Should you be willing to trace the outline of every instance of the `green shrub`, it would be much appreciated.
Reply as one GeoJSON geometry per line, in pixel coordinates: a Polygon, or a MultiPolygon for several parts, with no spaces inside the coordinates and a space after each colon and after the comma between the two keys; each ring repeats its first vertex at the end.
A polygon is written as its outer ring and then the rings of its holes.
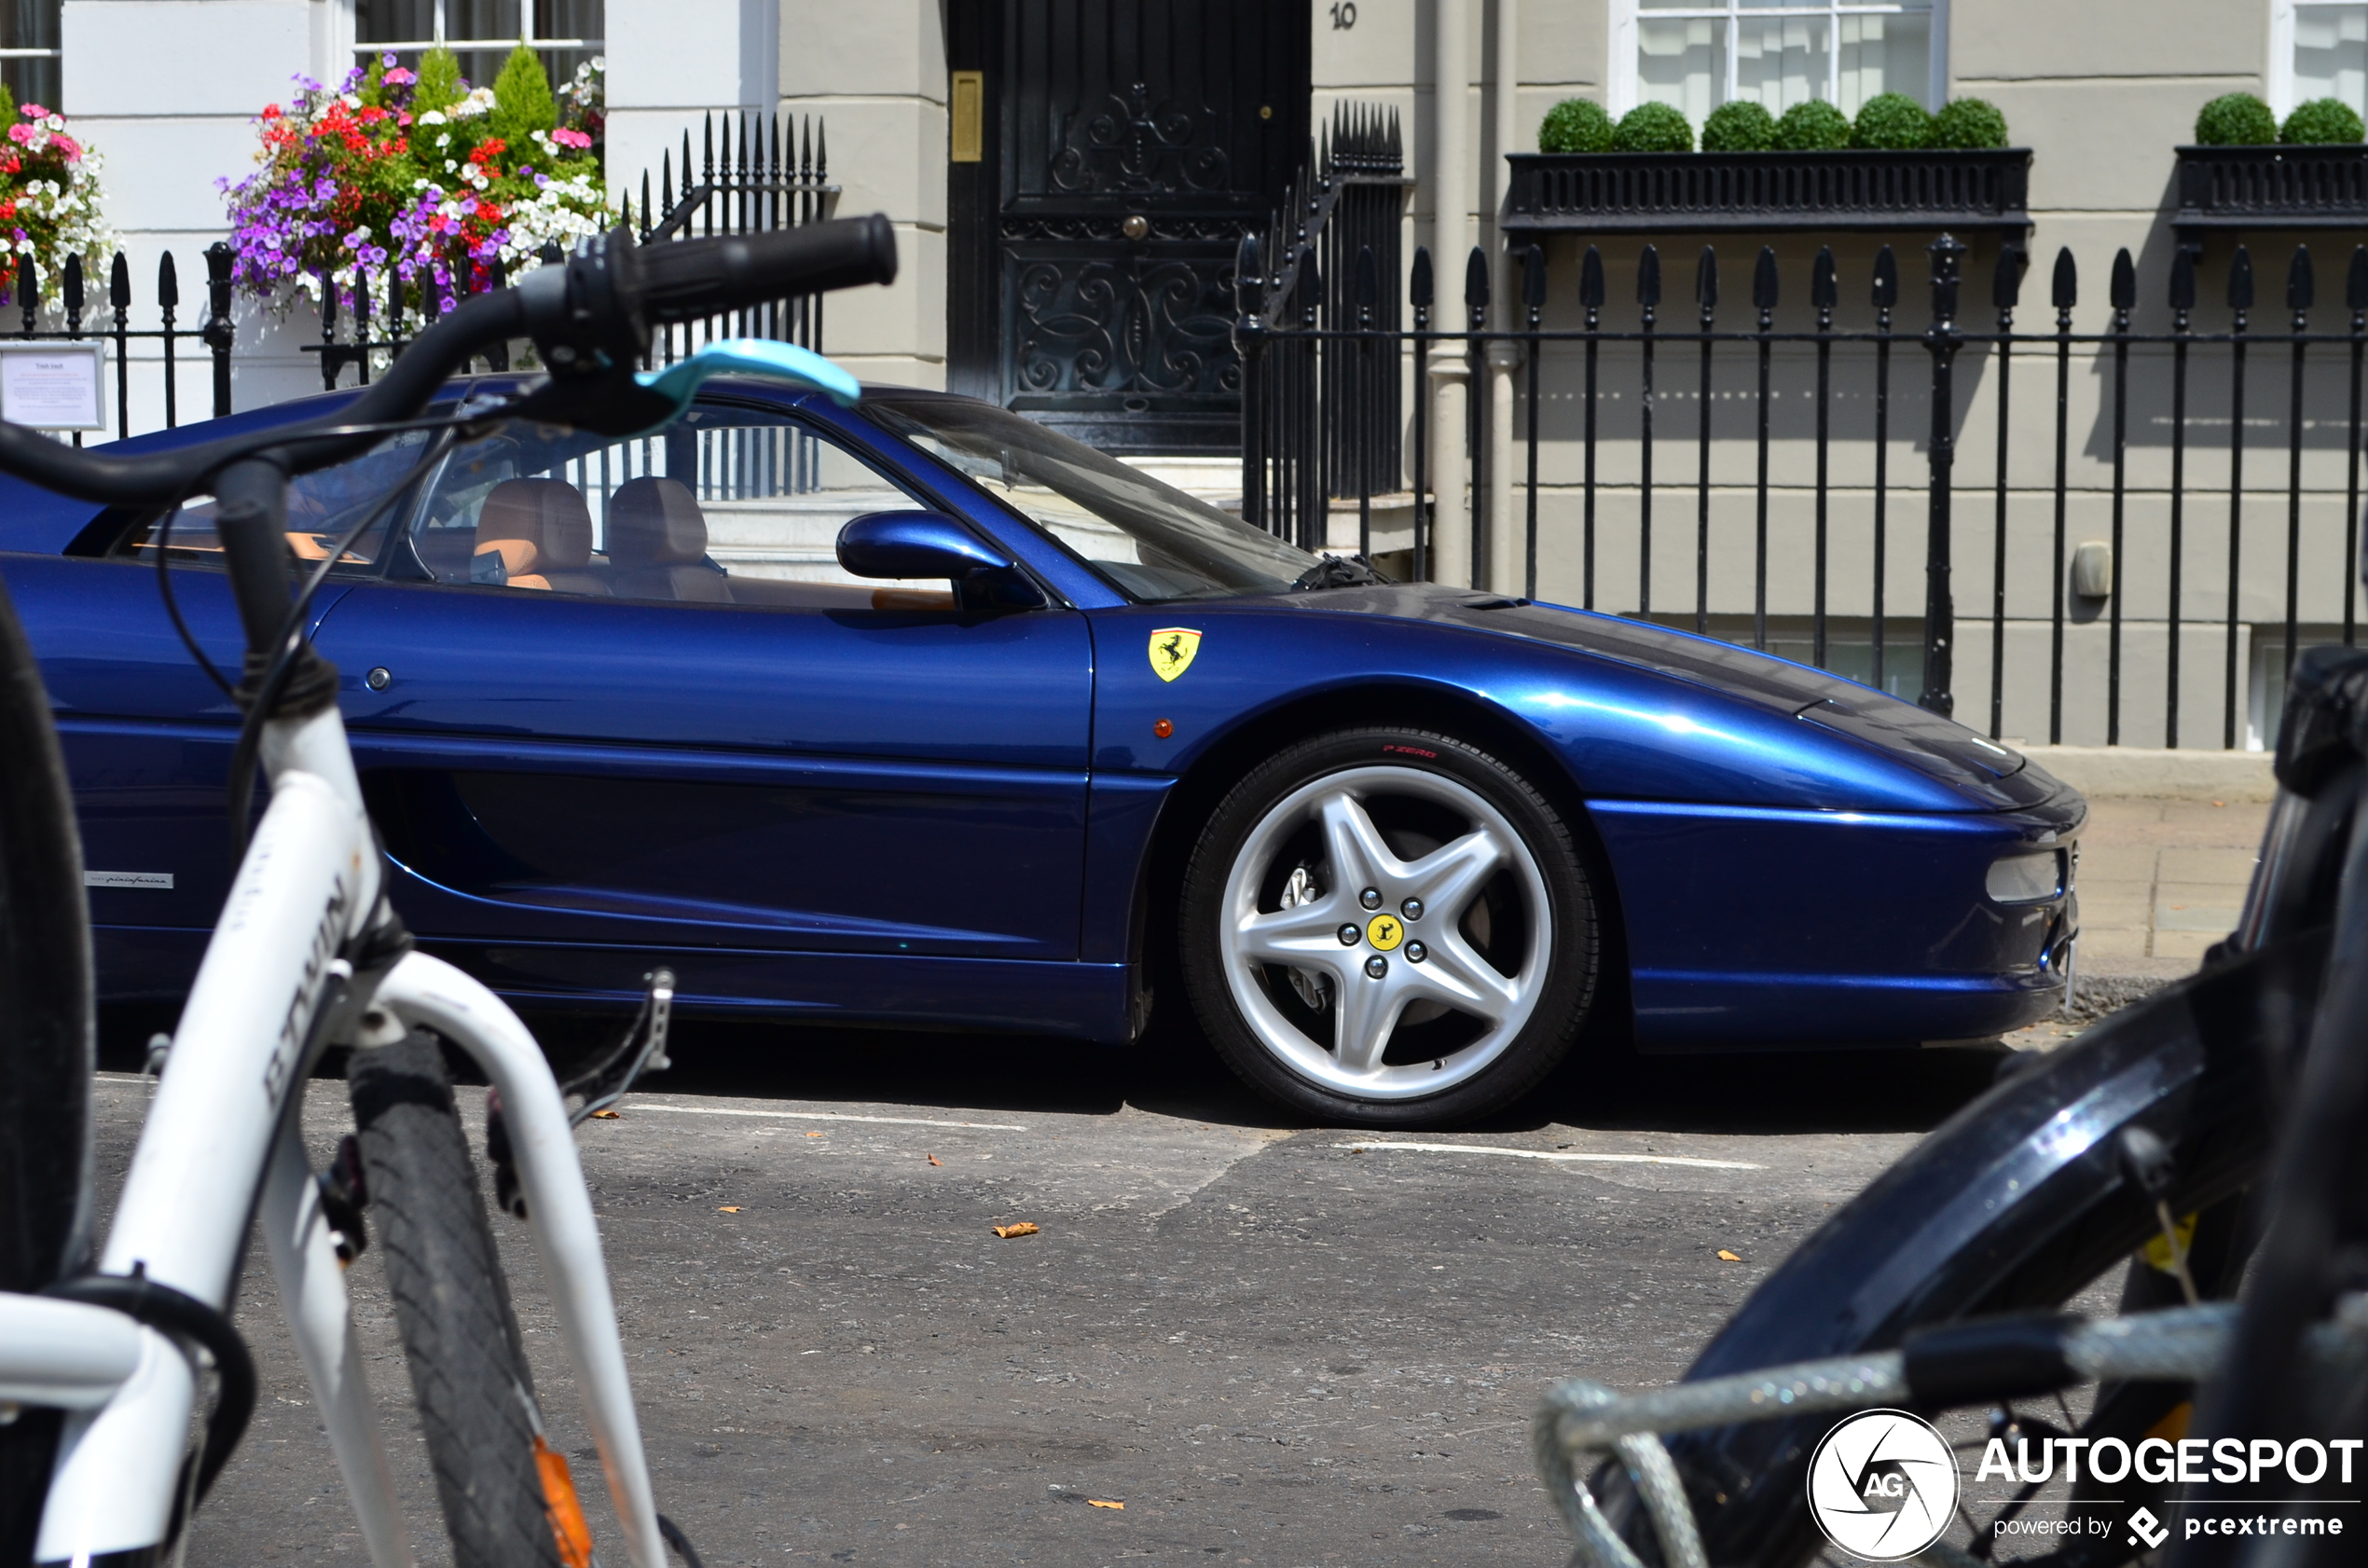
{"type": "Polygon", "coordinates": [[[1852,126],[1852,145],[1862,148],[1912,150],[1931,144],[1934,117],[1916,101],[1903,94],[1886,92],[1871,98],[1861,108],[1852,126]]]}
{"type": "Polygon", "coordinates": [[[516,156],[530,156],[531,131],[550,131],[558,125],[558,106],[542,62],[534,51],[520,44],[509,55],[494,84],[496,105],[490,117],[492,132],[505,141],[516,156]]]}
{"type": "Polygon", "coordinates": [[[2342,101],[2330,97],[2302,103],[2289,117],[2279,133],[2279,141],[2290,144],[2358,144],[2362,142],[2365,129],[2361,116],[2342,101]]]}
{"type": "Polygon", "coordinates": [[[2275,143],[2279,133],[2275,117],[2265,101],[2251,93],[2235,92],[2213,99],[2201,107],[2196,119],[2195,136],[2197,144],[2208,145],[2255,145],[2275,143]]]}
{"type": "Polygon", "coordinates": [[[1694,141],[1692,127],[1682,112],[1668,104],[1649,102],[1637,105],[1622,117],[1614,131],[1613,150],[1624,152],[1674,152],[1693,150],[1694,141]]]}
{"type": "Polygon", "coordinates": [[[429,112],[448,110],[461,100],[464,91],[457,55],[439,44],[423,54],[418,66],[411,108],[414,117],[429,112]]]}
{"type": "Polygon", "coordinates": [[[1838,150],[1850,146],[1852,129],[1848,119],[1834,104],[1818,99],[1798,103],[1787,109],[1776,126],[1774,146],[1784,150],[1802,151],[1838,150]]]}
{"type": "Polygon", "coordinates": [[[1612,150],[1615,128],[1606,111],[1593,100],[1572,98],[1557,103],[1547,115],[1538,131],[1538,149],[1544,153],[1595,153],[1612,150]]]}
{"type": "Polygon", "coordinates": [[[1933,147],[1963,149],[2002,148],[2008,144],[2008,131],[2004,116],[1995,105],[1980,98],[1950,100],[1933,118],[1930,144],[1933,147]]]}
{"type": "Polygon", "coordinates": [[[1704,152],[1752,152],[1769,150],[1775,146],[1776,120],[1763,105],[1754,101],[1739,100],[1721,104],[1704,119],[1700,144],[1704,152]]]}

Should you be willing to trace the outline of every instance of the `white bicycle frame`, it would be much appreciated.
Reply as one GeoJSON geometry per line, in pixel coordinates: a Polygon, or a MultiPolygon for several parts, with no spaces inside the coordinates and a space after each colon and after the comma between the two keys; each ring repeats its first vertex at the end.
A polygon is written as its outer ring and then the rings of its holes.
{"type": "MultiPolygon", "coordinates": [[[[372,985],[337,956],[362,936],[379,907],[381,862],[336,708],[307,720],[267,724],[262,750],[271,798],[235,880],[179,1023],[98,1267],[108,1275],[144,1274],[227,1314],[251,1214],[263,1228],[281,1300],[375,1568],[407,1568],[412,1561],[330,1227],[298,1132],[308,1041],[372,1049],[426,1026],[468,1052],[500,1093],[531,1231],[633,1568],[663,1568],[666,1561],[599,1239],[562,1093],[530,1031],[493,993],[447,963],[412,952],[372,985]]],[[[199,1369],[173,1339],[105,1307],[0,1292],[0,1404],[59,1408],[68,1412],[38,1534],[36,1561],[67,1563],[159,1546],[170,1528],[197,1395],[199,1369]]]]}

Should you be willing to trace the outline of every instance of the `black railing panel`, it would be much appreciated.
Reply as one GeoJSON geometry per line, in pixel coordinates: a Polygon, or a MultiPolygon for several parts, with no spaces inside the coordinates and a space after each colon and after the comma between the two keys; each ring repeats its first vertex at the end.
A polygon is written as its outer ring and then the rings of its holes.
{"type": "MultiPolygon", "coordinates": [[[[1414,499],[1467,493],[1477,545],[1472,560],[1439,564],[1421,545],[1385,568],[1645,618],[1769,650],[1883,687],[2007,739],[2166,746],[2267,744],[2295,653],[2358,638],[2363,364],[2368,364],[2368,247],[2349,248],[2338,303],[2331,263],[2300,248],[2281,261],[2279,308],[2264,310],[2246,248],[2208,268],[2191,252],[2175,255],[2166,301],[2144,301],[2127,252],[2090,264],[2088,297],[2071,252],[2053,255],[2045,317],[2019,323],[2028,257],[2011,242],[1975,254],[1946,233],[1911,257],[1885,248],[1848,267],[1761,245],[1740,256],[1645,245],[1610,264],[1595,247],[1517,252],[1518,304],[1488,325],[1489,258],[1468,255],[1461,321],[1438,307],[1434,259],[1418,251],[1410,274],[1411,330],[1387,327],[1360,255],[1340,265],[1303,237],[1277,263],[1246,247],[1239,337],[1261,372],[1263,416],[1245,426],[1246,516],[1304,544],[1323,544],[1333,478],[1376,473],[1397,433],[1322,377],[1377,360],[1469,366],[1472,425],[1459,462],[1427,475],[1426,398],[1412,408],[1414,499]],[[1514,461],[1496,475],[1480,378],[1512,374],[1514,461]]],[[[1371,546],[1370,489],[1359,491],[1360,547],[1371,546]]]]}
{"type": "Polygon", "coordinates": [[[1511,174],[1501,225],[1508,234],[1707,232],[1801,230],[2027,230],[2028,148],[1974,150],[1639,154],[1516,154],[1509,157],[1511,174]]]}

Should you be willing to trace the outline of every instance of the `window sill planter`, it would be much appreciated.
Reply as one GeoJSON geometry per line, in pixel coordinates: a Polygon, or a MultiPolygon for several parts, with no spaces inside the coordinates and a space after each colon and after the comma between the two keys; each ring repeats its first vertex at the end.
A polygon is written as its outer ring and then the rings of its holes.
{"type": "Polygon", "coordinates": [[[1512,172],[1501,226],[1508,234],[1821,231],[2028,231],[2027,195],[2030,148],[1966,150],[1508,155],[1512,172]]]}
{"type": "Polygon", "coordinates": [[[2368,144],[2178,146],[2178,205],[2172,227],[2182,238],[2227,230],[2353,228],[2368,226],[2368,144]]]}

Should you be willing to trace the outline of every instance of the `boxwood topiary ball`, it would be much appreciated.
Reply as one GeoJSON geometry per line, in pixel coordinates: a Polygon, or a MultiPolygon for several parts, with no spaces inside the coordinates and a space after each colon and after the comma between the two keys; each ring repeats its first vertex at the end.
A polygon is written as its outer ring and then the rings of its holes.
{"type": "Polygon", "coordinates": [[[1614,131],[1613,149],[1623,152],[1677,152],[1693,150],[1694,141],[1691,124],[1678,109],[1664,103],[1648,102],[1635,106],[1621,118],[1614,131]]]}
{"type": "Polygon", "coordinates": [[[1547,115],[1538,131],[1538,147],[1542,153],[1594,153],[1612,150],[1615,128],[1606,111],[1595,101],[1575,98],[1558,103],[1547,115]]]}
{"type": "Polygon", "coordinates": [[[1912,150],[1930,145],[1934,117],[1914,100],[1903,94],[1886,92],[1869,99],[1861,108],[1853,124],[1852,145],[1862,148],[1912,150]]]}
{"type": "Polygon", "coordinates": [[[1776,121],[1765,107],[1755,101],[1740,100],[1721,104],[1704,119],[1700,144],[1704,152],[1752,152],[1769,150],[1775,145],[1776,121]]]}
{"type": "Polygon", "coordinates": [[[1832,103],[1820,100],[1811,100],[1793,104],[1777,123],[1774,144],[1780,149],[1795,151],[1822,151],[1847,148],[1851,142],[1851,126],[1847,117],[1832,103]]]}
{"type": "Polygon", "coordinates": [[[2207,145],[2258,145],[2276,142],[2279,131],[2275,116],[2265,100],[2247,92],[2233,92],[2209,101],[2199,111],[2196,125],[2196,142],[2207,145]]]}
{"type": "Polygon", "coordinates": [[[1933,118],[1930,146],[1960,149],[2002,148],[2008,144],[2007,124],[2002,112],[1988,101],[1976,98],[1950,100],[1933,118]]]}
{"type": "Polygon", "coordinates": [[[2303,103],[2292,111],[2279,131],[2279,141],[2290,144],[2360,144],[2363,139],[2363,123],[2361,116],[2342,101],[2333,98],[2322,98],[2303,103]]]}

